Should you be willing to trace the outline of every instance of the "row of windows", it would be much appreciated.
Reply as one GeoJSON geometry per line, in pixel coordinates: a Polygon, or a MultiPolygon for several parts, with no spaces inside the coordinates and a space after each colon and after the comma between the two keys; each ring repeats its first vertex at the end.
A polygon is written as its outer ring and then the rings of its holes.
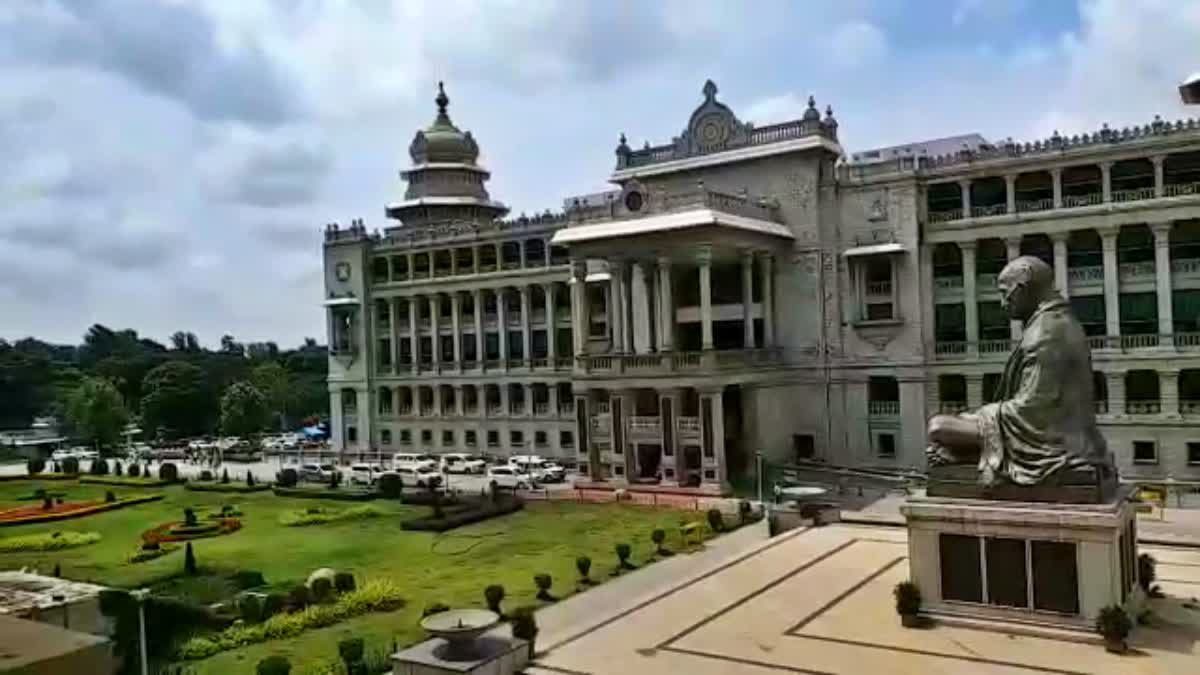
{"type": "MultiPolygon", "coordinates": [[[[1155,441],[1133,441],[1133,464],[1159,464],[1158,445],[1155,441]]],[[[1187,465],[1200,465],[1200,442],[1190,441],[1186,443],[1187,465]]]]}
{"type": "Polygon", "coordinates": [[[550,244],[541,238],[496,243],[377,257],[372,260],[372,280],[377,283],[489,272],[504,269],[532,268],[567,264],[569,260],[566,248],[550,244]]]}
{"type": "MultiPolygon", "coordinates": [[[[510,430],[508,442],[510,446],[525,446],[526,434],[521,430],[510,430]]],[[[445,447],[456,447],[456,431],[448,429],[441,432],[441,445],[445,447]]],[[[488,447],[498,447],[501,442],[501,434],[499,430],[486,430],[486,440],[488,447]]],[[[398,435],[399,445],[409,445],[413,443],[413,429],[400,429],[398,435]]],[[[543,430],[538,430],[533,433],[533,443],[538,446],[546,446],[549,441],[549,433],[543,430]]],[[[434,432],[428,428],[419,431],[420,444],[428,446],[434,444],[434,432]]],[[[464,445],[473,446],[478,442],[477,431],[473,429],[463,430],[464,445]]],[[[574,437],[571,431],[559,431],[559,442],[562,447],[572,447],[574,437]]],[[[394,440],[392,430],[383,428],[380,432],[381,445],[391,446],[394,440]]],[[[357,430],[353,427],[347,427],[347,439],[351,442],[357,441],[357,430]]]]}

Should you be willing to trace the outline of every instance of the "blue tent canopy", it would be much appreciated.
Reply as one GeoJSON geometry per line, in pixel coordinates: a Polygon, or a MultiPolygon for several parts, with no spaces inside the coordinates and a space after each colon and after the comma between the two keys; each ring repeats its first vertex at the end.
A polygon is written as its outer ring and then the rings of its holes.
{"type": "Polygon", "coordinates": [[[313,426],[311,427],[306,427],[302,429],[302,433],[308,438],[323,438],[327,435],[325,430],[318,426],[313,426]]]}

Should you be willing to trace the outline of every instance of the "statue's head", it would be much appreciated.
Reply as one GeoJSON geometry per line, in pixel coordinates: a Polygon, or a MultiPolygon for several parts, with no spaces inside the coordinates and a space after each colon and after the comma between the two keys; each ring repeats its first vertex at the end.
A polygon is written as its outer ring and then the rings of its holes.
{"type": "Polygon", "coordinates": [[[1054,277],[1052,268],[1040,259],[1032,256],[1020,256],[1007,264],[997,278],[997,284],[1001,297],[1001,304],[1011,318],[1024,321],[1030,317],[1041,303],[1054,295],[1054,277]]]}

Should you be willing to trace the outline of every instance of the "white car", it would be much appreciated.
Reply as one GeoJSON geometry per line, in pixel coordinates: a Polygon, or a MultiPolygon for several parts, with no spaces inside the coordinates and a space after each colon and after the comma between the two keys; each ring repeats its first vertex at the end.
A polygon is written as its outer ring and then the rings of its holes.
{"type": "Polygon", "coordinates": [[[303,481],[314,482],[329,482],[332,478],[333,473],[337,470],[333,464],[303,464],[299,470],[299,479],[303,481]]]}
{"type": "Polygon", "coordinates": [[[490,482],[495,482],[498,487],[514,489],[529,489],[536,486],[536,481],[534,477],[527,473],[523,473],[518,467],[511,466],[495,466],[488,469],[487,475],[490,482]]]}
{"type": "Polygon", "coordinates": [[[422,488],[426,487],[435,481],[440,481],[442,477],[441,473],[435,469],[425,466],[405,466],[398,467],[392,472],[399,476],[403,487],[417,487],[422,488]]]}
{"type": "Polygon", "coordinates": [[[532,475],[538,482],[560,482],[565,480],[565,469],[555,463],[543,459],[535,454],[526,456],[514,456],[509,459],[509,466],[513,467],[520,472],[532,475]]]}
{"type": "Polygon", "coordinates": [[[394,469],[407,468],[412,468],[414,469],[422,467],[436,471],[438,465],[438,461],[433,455],[417,453],[395,453],[392,458],[392,464],[394,469]]]}
{"type": "Polygon", "coordinates": [[[52,461],[63,461],[70,458],[75,458],[77,454],[72,450],[64,449],[54,450],[51,456],[52,461]]]}
{"type": "Polygon", "coordinates": [[[485,473],[486,467],[486,462],[481,459],[465,453],[446,453],[441,456],[443,471],[447,473],[481,474],[485,473]]]}
{"type": "Polygon", "coordinates": [[[373,485],[384,471],[382,467],[378,465],[364,464],[355,464],[350,467],[349,474],[349,479],[351,483],[365,485],[373,485]]]}

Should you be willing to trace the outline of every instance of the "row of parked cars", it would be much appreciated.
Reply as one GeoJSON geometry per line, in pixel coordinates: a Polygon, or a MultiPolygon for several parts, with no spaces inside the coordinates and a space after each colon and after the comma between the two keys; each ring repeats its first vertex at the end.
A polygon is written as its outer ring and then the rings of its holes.
{"type": "MultiPolygon", "coordinates": [[[[357,463],[349,466],[348,479],[353,484],[372,485],[385,473],[397,474],[403,486],[424,488],[439,481],[444,474],[464,474],[481,475],[503,488],[528,489],[540,484],[566,481],[566,469],[557,463],[534,455],[518,456],[493,461],[483,457],[461,453],[448,453],[441,455],[410,453],[398,453],[392,457],[390,469],[379,464],[357,463]]],[[[337,468],[332,464],[303,464],[299,470],[300,480],[314,482],[328,482],[337,468]]]]}

